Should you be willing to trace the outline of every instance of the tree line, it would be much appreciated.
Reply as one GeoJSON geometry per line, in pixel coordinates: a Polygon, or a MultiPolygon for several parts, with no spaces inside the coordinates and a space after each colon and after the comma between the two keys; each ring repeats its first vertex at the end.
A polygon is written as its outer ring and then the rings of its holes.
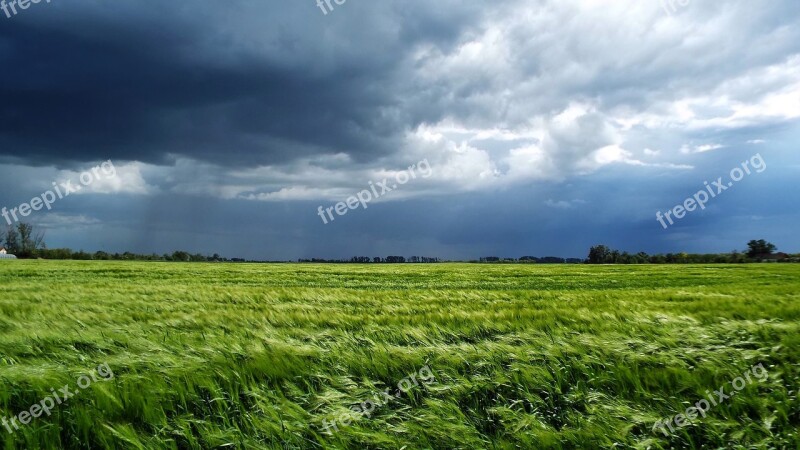
{"type": "Polygon", "coordinates": [[[591,264],[664,264],[741,263],[771,261],[780,262],[800,262],[800,254],[790,255],[783,253],[775,253],[777,247],[771,243],[762,239],[748,241],[748,250],[741,252],[737,250],[722,254],[690,254],[685,252],[650,255],[644,252],[633,254],[612,249],[604,245],[591,246],[586,263],[591,264]]]}
{"type": "Polygon", "coordinates": [[[25,223],[20,223],[15,227],[10,225],[5,232],[0,231],[0,243],[6,249],[8,253],[15,255],[20,258],[28,258],[37,257],[40,251],[46,248],[44,241],[44,233],[36,232],[32,225],[25,223]]]}
{"type": "Polygon", "coordinates": [[[240,258],[226,259],[217,254],[210,256],[199,254],[194,254],[184,251],[176,251],[170,254],[159,255],[155,254],[138,254],[130,252],[118,253],[110,253],[103,251],[89,253],[82,250],[77,251],[67,248],[48,249],[44,240],[44,233],[36,231],[33,225],[20,222],[15,226],[11,226],[5,231],[0,230],[0,246],[4,247],[8,253],[16,256],[21,259],[31,259],[35,258],[61,260],[116,260],[149,261],[202,262],[246,262],[240,258]]]}

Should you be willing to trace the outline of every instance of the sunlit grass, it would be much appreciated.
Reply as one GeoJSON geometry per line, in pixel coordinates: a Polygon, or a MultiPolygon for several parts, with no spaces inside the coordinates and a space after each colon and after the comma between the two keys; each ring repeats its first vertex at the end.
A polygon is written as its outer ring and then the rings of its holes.
{"type": "Polygon", "coordinates": [[[11,435],[0,428],[5,448],[507,448],[620,448],[750,447],[799,448],[797,382],[800,365],[800,265],[677,266],[385,265],[260,265],[13,261],[0,263],[0,414],[10,418],[103,362],[109,364],[116,378],[98,384],[11,435]],[[760,362],[771,375],[668,438],[650,431],[657,420],[671,417],[760,362]],[[324,434],[322,424],[427,365],[435,372],[437,382],[417,389],[332,435],[324,434]]]}

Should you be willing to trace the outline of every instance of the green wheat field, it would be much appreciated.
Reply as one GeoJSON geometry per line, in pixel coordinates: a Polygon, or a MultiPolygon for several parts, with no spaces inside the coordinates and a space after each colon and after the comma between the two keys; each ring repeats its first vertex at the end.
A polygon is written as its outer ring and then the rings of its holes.
{"type": "Polygon", "coordinates": [[[749,448],[800,449],[800,403],[797,392],[800,369],[800,264],[631,266],[438,264],[411,265],[190,264],[106,262],[0,261],[0,416],[9,420],[104,364],[114,373],[110,380],[100,380],[26,424],[0,427],[3,448],[57,449],[328,449],[749,448]],[[768,375],[763,381],[753,378],[742,390],[670,433],[652,429],[658,421],[676,416],[717,390],[760,363],[768,375]],[[354,415],[365,401],[378,398],[388,388],[399,393],[366,415],[354,415]],[[410,390],[397,391],[398,382],[416,378],[410,390]],[[420,383],[420,373],[427,367],[433,376],[420,383]]]}

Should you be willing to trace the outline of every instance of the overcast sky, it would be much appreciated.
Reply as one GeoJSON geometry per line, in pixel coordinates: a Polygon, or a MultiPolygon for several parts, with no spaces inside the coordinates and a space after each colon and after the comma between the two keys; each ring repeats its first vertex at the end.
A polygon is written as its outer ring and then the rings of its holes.
{"type": "Polygon", "coordinates": [[[99,179],[23,219],[45,229],[49,248],[166,253],[177,249],[255,259],[346,258],[352,256],[423,255],[453,258],[544,256],[586,257],[589,246],[601,243],[632,252],[722,252],[745,248],[747,240],[765,238],[785,251],[800,252],[798,180],[800,173],[800,5],[797,0],[673,0],[555,0],[551,1],[515,0],[349,0],[330,9],[311,0],[257,1],[54,0],[0,12],[0,207],[15,208],[106,160],[113,163],[117,177],[99,179]],[[332,219],[317,213],[386,179],[393,186],[400,171],[426,160],[431,168],[371,202],[332,219]],[[728,189],[665,229],[656,218],[720,178],[728,189]],[[730,171],[758,155],[765,164],[729,187],[730,171]]]}

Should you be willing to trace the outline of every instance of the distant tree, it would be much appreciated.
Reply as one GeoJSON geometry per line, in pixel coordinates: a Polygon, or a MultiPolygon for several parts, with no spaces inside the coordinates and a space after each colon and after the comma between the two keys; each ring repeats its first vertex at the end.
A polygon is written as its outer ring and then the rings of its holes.
{"type": "Polygon", "coordinates": [[[588,257],[588,264],[602,264],[606,263],[611,256],[611,250],[607,246],[603,245],[599,245],[590,248],[590,251],[588,257]]]}
{"type": "Polygon", "coordinates": [[[191,257],[190,254],[184,251],[175,251],[172,255],[171,261],[181,262],[189,262],[191,257]]]}
{"type": "Polygon", "coordinates": [[[81,250],[73,253],[71,257],[74,260],[91,260],[93,259],[92,254],[90,254],[84,251],[85,250],[81,250]]]}
{"type": "Polygon", "coordinates": [[[727,262],[734,263],[742,263],[746,262],[746,259],[745,254],[743,254],[736,250],[734,250],[730,253],[729,257],[729,261],[727,262]]]}
{"type": "Polygon", "coordinates": [[[535,258],[536,263],[547,264],[561,264],[565,263],[565,259],[560,257],[548,256],[540,258],[535,258]]]}
{"type": "Polygon", "coordinates": [[[14,254],[18,253],[20,249],[19,240],[19,235],[16,229],[12,226],[10,226],[5,234],[5,243],[4,245],[8,252],[9,253],[14,254]]]}
{"type": "Polygon", "coordinates": [[[40,249],[37,253],[37,257],[48,259],[61,260],[65,260],[72,259],[73,251],[67,248],[63,248],[59,249],[40,249]]]}
{"type": "Polygon", "coordinates": [[[667,263],[666,257],[661,254],[657,254],[659,255],[654,255],[650,256],[649,261],[650,263],[655,264],[663,264],[667,263]]]}
{"type": "Polygon", "coordinates": [[[38,250],[43,249],[46,247],[44,243],[44,234],[35,232],[33,225],[21,222],[17,226],[18,239],[19,239],[17,247],[18,256],[25,258],[35,257],[38,250]]]}
{"type": "Polygon", "coordinates": [[[746,255],[751,258],[755,258],[760,256],[764,256],[772,254],[778,248],[773,244],[768,242],[762,239],[760,240],[752,240],[747,244],[749,249],[746,255]]]}

